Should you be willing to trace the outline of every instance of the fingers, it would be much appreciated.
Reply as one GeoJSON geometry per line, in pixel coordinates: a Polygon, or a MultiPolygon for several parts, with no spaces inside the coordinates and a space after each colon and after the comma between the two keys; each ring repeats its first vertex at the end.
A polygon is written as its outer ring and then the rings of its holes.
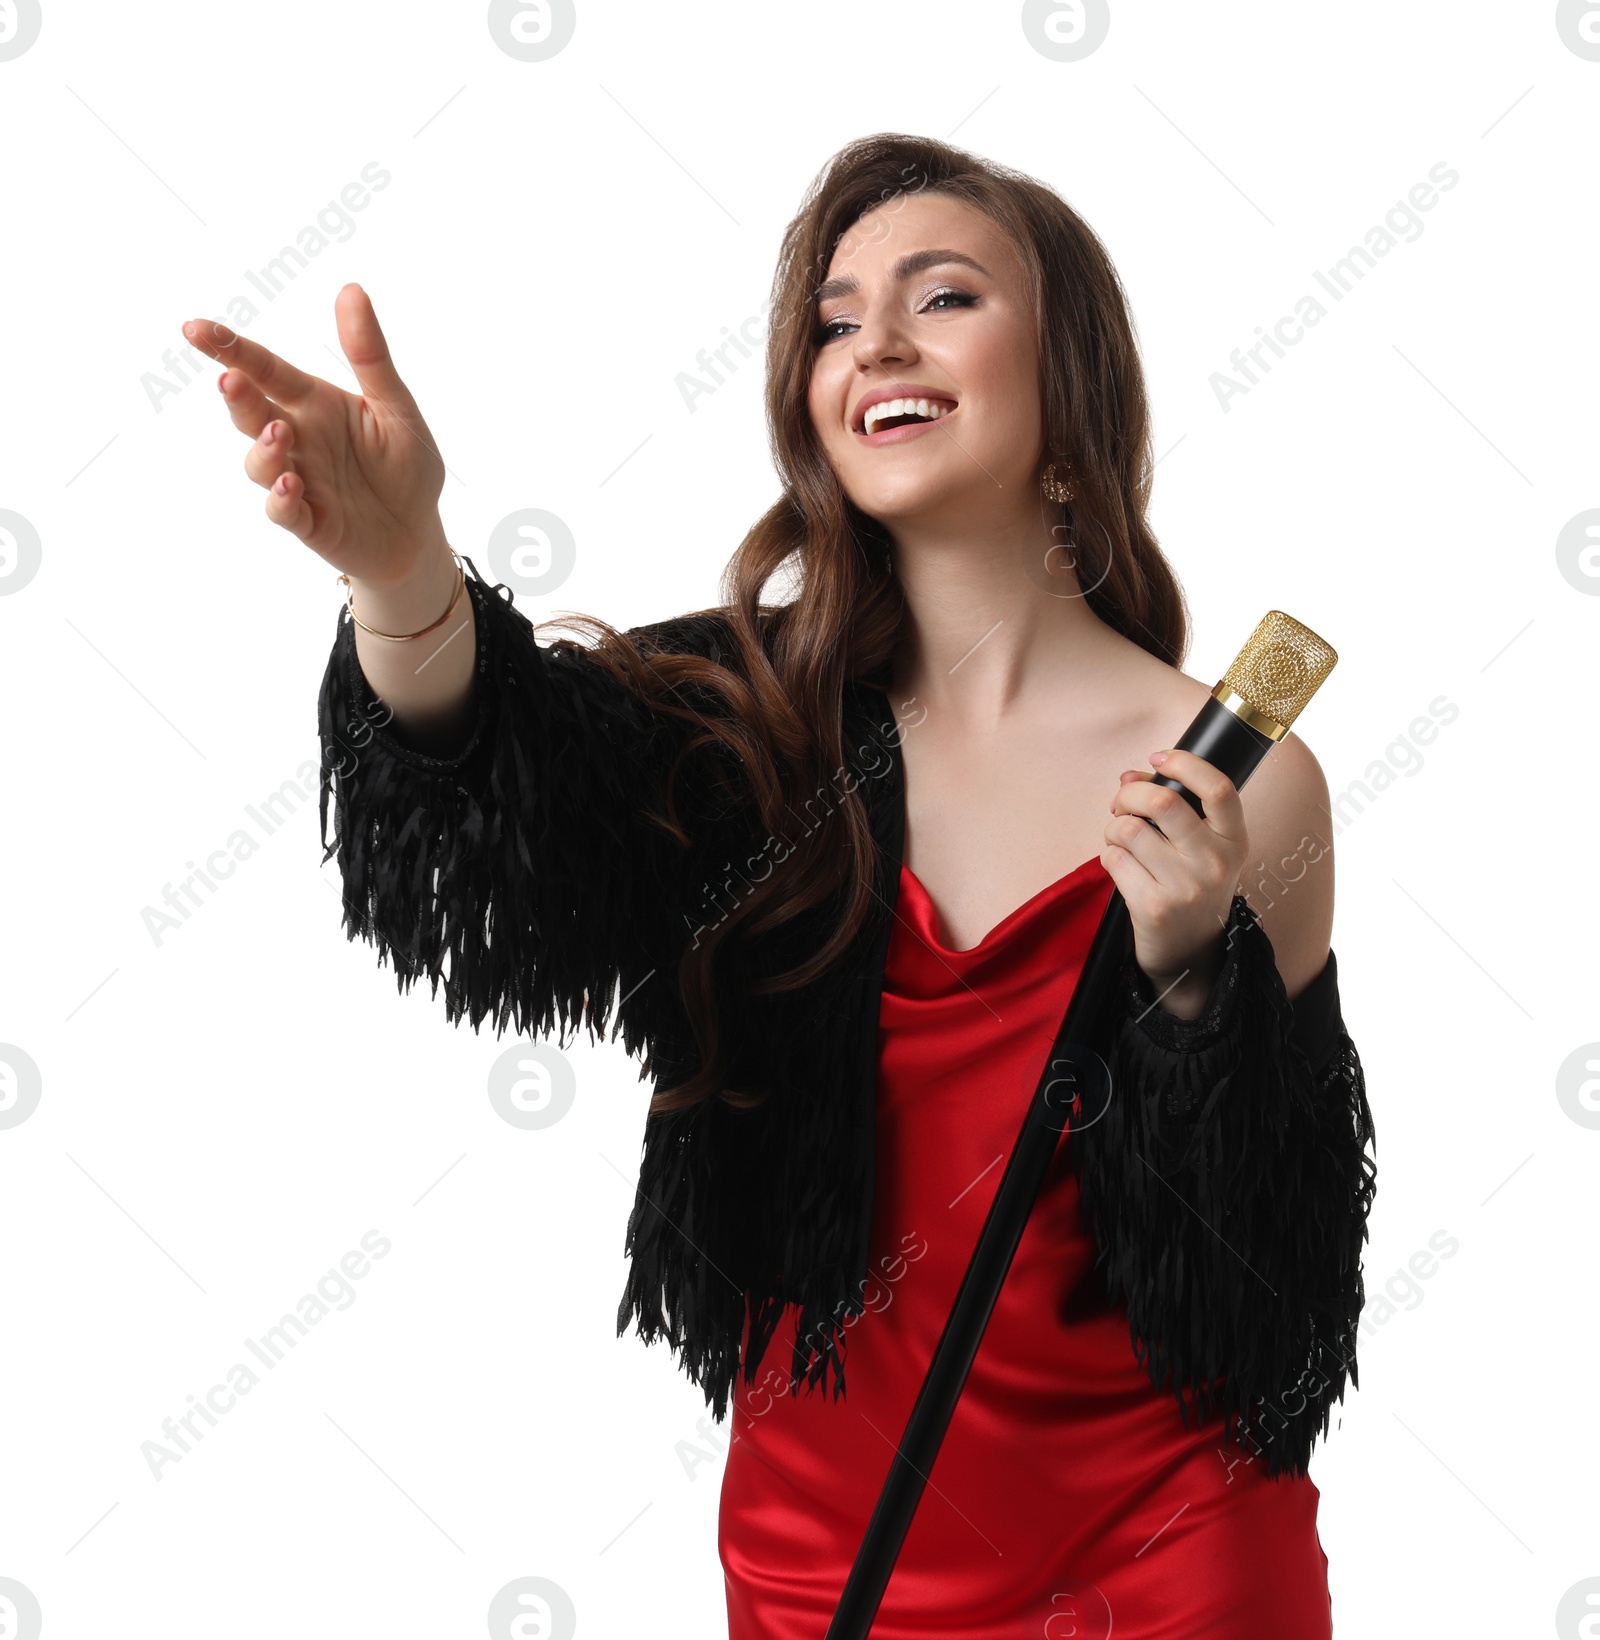
{"type": "Polygon", "coordinates": [[[288,471],[294,440],[293,426],[282,418],[269,418],[246,453],[244,465],[247,476],[258,485],[270,489],[284,472],[288,471]]]}
{"type": "Polygon", "coordinates": [[[269,520],[304,540],[312,533],[315,522],[313,512],[305,500],[305,487],[300,475],[291,471],[281,472],[268,490],[266,509],[269,520]]]}
{"type": "Polygon", "coordinates": [[[258,438],[272,419],[283,414],[281,407],[260,390],[243,371],[227,370],[218,378],[218,386],[235,427],[253,438],[258,438]]]}
{"type": "Polygon", "coordinates": [[[278,408],[240,372],[230,370],[219,383],[236,427],[256,434],[244,458],[244,469],[251,481],[268,490],[266,508],[268,519],[303,539],[313,524],[313,515],[305,500],[305,482],[290,466],[294,445],[294,425],[279,413],[278,408]]]}
{"type": "Polygon", "coordinates": [[[322,383],[319,379],[299,370],[261,345],[242,336],[224,324],[205,319],[186,321],[182,331],[190,343],[229,369],[243,371],[257,387],[284,405],[293,405],[307,399],[322,383]]]}
{"type": "Polygon", "coordinates": [[[1188,752],[1172,751],[1152,755],[1162,774],[1177,780],[1202,800],[1206,813],[1202,819],[1177,790],[1155,783],[1149,772],[1125,771],[1118,791],[1110,805],[1113,816],[1105,831],[1108,857],[1135,861],[1151,879],[1166,886],[1228,874],[1233,856],[1243,852],[1247,837],[1240,797],[1231,780],[1208,762],[1188,752]]]}
{"type": "Polygon", "coordinates": [[[290,466],[293,450],[293,426],[283,418],[272,418],[246,454],[245,465],[247,476],[267,490],[266,512],[269,520],[304,540],[314,525],[314,516],[307,502],[304,478],[290,466]]]}
{"type": "Polygon", "coordinates": [[[266,509],[269,520],[304,540],[315,519],[305,499],[305,480],[290,466],[294,445],[293,424],[281,417],[268,415],[260,433],[246,453],[244,464],[247,477],[268,491],[266,509]]]}
{"type": "MultiPolygon", "coordinates": [[[[1210,831],[1207,822],[1198,815],[1180,793],[1169,787],[1155,784],[1149,774],[1127,770],[1122,777],[1122,783],[1111,804],[1111,813],[1121,816],[1141,816],[1154,824],[1172,845],[1185,854],[1194,854],[1204,843],[1201,835],[1210,831]]],[[[1141,824],[1140,831],[1150,834],[1152,826],[1141,824]]]]}
{"type": "Polygon", "coordinates": [[[357,378],[364,396],[402,411],[415,411],[415,402],[396,371],[370,299],[359,284],[351,283],[342,287],[335,300],[335,314],[340,345],[357,378]]]}
{"type": "Polygon", "coordinates": [[[1238,792],[1232,781],[1212,764],[1189,751],[1169,750],[1150,755],[1160,774],[1176,780],[1201,800],[1207,822],[1224,836],[1232,837],[1243,834],[1243,811],[1238,792]]]}
{"type": "MultiPolygon", "coordinates": [[[[1108,824],[1104,834],[1106,846],[1102,858],[1110,871],[1112,859],[1132,866],[1146,882],[1166,883],[1175,877],[1175,867],[1179,859],[1173,844],[1143,818],[1135,814],[1118,813],[1108,824]]],[[[1127,898],[1128,885],[1118,881],[1127,898]]]]}
{"type": "Polygon", "coordinates": [[[225,325],[211,320],[189,320],[182,328],[191,344],[227,366],[217,382],[234,425],[254,438],[244,460],[248,478],[267,489],[266,511],[269,520],[304,540],[312,531],[316,520],[305,498],[305,481],[289,467],[293,444],[293,428],[281,406],[305,402],[317,388],[329,385],[305,373],[225,325]]]}

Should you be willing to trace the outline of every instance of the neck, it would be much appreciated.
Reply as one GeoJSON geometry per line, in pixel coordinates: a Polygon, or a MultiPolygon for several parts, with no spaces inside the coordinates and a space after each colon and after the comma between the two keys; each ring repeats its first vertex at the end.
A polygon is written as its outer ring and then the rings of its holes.
{"type": "Polygon", "coordinates": [[[894,660],[892,693],[898,701],[914,696],[927,708],[977,724],[994,721],[1046,693],[1056,700],[1102,664],[1117,641],[1115,633],[1090,609],[1073,565],[1070,538],[1058,506],[1043,504],[1007,517],[996,508],[980,529],[944,520],[896,524],[892,531],[892,560],[907,603],[906,619],[894,660]]]}

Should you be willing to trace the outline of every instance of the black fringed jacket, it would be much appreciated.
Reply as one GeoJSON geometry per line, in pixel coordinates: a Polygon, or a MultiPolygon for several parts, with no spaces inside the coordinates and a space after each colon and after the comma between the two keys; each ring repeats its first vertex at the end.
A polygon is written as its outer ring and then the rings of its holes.
{"type": "MultiPolygon", "coordinates": [[[[698,1061],[674,980],[681,951],[794,847],[703,782],[686,852],[647,819],[685,726],[649,710],[580,648],[540,646],[504,586],[491,587],[471,568],[478,639],[474,727],[458,754],[439,758],[408,748],[365,681],[344,610],[319,695],[324,859],[337,851],[348,937],[371,941],[405,990],[422,974],[444,991],[447,1018],[537,1034],[612,1030],[659,1088],[676,1084],[698,1061]]],[[[1158,1007],[1131,957],[1118,1007],[1101,1025],[1114,1096],[1101,1119],[1066,1137],[1108,1294],[1127,1308],[1132,1346],[1157,1387],[1171,1389],[1184,1419],[1214,1415],[1274,1473],[1301,1472],[1355,1369],[1354,1336],[1364,1296],[1360,1257],[1374,1187],[1373,1130],[1360,1061],[1341,1020],[1335,958],[1291,1005],[1266,934],[1241,895],[1233,903],[1226,960],[1202,1016],[1183,1022],[1158,1007]]],[[[844,698],[847,762],[795,817],[795,835],[849,788],[862,792],[878,846],[875,906],[846,960],[799,993],[729,997],[721,1016],[734,1045],[735,1086],[769,1095],[750,1111],[710,1099],[692,1111],[647,1117],[618,1329],[666,1339],[721,1421],[741,1367],[748,1385],[787,1305],[797,1309],[790,1386],[844,1386],[845,1323],[863,1312],[872,1208],[878,1012],[904,831],[903,769],[894,717],[883,691],[856,682],[844,698]]],[[[822,906],[740,950],[742,968],[775,973],[820,944],[836,908],[822,906]]],[[[718,617],[685,616],[633,631],[660,649],[720,656],[718,617]]]]}

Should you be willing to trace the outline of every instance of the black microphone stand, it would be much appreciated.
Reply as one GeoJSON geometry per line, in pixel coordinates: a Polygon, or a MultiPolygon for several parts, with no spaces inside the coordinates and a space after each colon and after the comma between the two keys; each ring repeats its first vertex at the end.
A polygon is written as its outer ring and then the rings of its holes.
{"type": "Polygon", "coordinates": [[[1131,944],[1131,926],[1125,900],[1115,889],[1101,920],[925,1378],[909,1418],[825,1640],[866,1640],[937,1454],[1062,1133],[1067,1126],[1086,1127],[1105,1107],[1089,1113],[1090,1100],[1111,1095],[1105,1068],[1087,1041],[1111,1000],[1131,944]]]}

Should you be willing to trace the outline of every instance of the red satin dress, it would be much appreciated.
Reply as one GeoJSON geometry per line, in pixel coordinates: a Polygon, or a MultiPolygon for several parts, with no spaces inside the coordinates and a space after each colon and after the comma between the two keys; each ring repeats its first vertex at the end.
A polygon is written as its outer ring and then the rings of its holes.
{"type": "MultiPolygon", "coordinates": [[[[1063,1141],[1032,1213],[872,1628],[874,1640],[1019,1640],[1326,1640],[1332,1631],[1326,1560],[1317,1531],[1318,1490],[1309,1478],[1273,1480],[1236,1445],[1220,1452],[1217,1422],[1185,1429],[1171,1392],[1155,1392],[1133,1355],[1125,1308],[1111,1305],[1093,1273],[1095,1246],[1083,1223],[1063,1141]]],[[[1113,884],[1096,856],[1035,895],[964,952],[944,944],[928,893],[904,866],[880,1009],[876,1187],[866,1308],[847,1333],[846,1395],[787,1391],[792,1324],[777,1329],[755,1386],[737,1385],[718,1520],[731,1640],[822,1640],[1113,884]]]]}

